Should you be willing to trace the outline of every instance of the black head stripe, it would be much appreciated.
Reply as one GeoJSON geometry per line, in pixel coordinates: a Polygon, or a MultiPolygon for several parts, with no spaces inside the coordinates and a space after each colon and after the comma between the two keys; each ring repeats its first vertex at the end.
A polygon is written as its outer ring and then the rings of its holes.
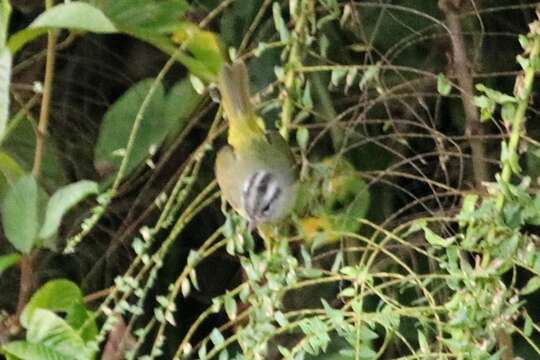
{"type": "Polygon", "coordinates": [[[245,181],[242,193],[242,201],[243,207],[249,218],[257,220],[264,220],[264,218],[270,215],[269,212],[273,203],[278,199],[282,191],[279,182],[273,174],[267,171],[258,171],[254,173],[245,181]]]}

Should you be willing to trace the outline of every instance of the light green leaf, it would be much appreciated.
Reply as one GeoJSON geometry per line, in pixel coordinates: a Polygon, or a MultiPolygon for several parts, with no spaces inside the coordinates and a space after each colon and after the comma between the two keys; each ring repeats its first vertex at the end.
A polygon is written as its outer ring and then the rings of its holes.
{"type": "Polygon", "coordinates": [[[540,277],[536,276],[530,279],[525,286],[521,289],[520,294],[523,295],[527,295],[532,293],[540,289],[540,277]]]}
{"type": "Polygon", "coordinates": [[[29,253],[34,245],[37,235],[39,225],[38,212],[38,186],[34,176],[28,175],[19,179],[15,185],[8,192],[2,206],[2,222],[6,236],[12,245],[18,250],[24,253],[29,253]]]}
{"type": "Polygon", "coordinates": [[[443,238],[435,233],[430,229],[427,226],[423,228],[426,241],[432,245],[445,248],[449,246],[454,242],[455,242],[455,238],[453,237],[447,238],[443,238]]]}
{"type": "Polygon", "coordinates": [[[489,98],[495,102],[499,104],[509,103],[507,102],[514,103],[518,100],[514,97],[503,93],[493,89],[489,88],[482,84],[477,84],[476,87],[477,90],[482,92],[489,98]]]}
{"type": "Polygon", "coordinates": [[[20,321],[23,326],[27,327],[30,319],[35,311],[40,308],[55,311],[59,311],[68,313],[74,304],[83,304],[83,296],[81,291],[77,285],[69,280],[60,279],[58,280],[52,280],[43,285],[40,289],[36,291],[26,306],[21,316],[20,321]]]}
{"type": "Polygon", "coordinates": [[[307,149],[307,145],[309,141],[309,133],[306,127],[299,127],[296,132],[296,136],[297,142],[301,150],[305,151],[307,149]]]}
{"type": "Polygon", "coordinates": [[[61,28],[74,29],[98,33],[114,33],[118,31],[109,19],[101,10],[89,4],[82,2],[76,2],[75,1],[57,5],[44,12],[33,21],[28,28],[61,28]]]}
{"type": "Polygon", "coordinates": [[[369,66],[364,73],[359,83],[359,88],[362,90],[366,90],[368,85],[372,83],[377,83],[379,76],[381,64],[379,61],[378,63],[369,66]]]}
{"type": "Polygon", "coordinates": [[[0,48],[3,48],[5,44],[7,38],[8,32],[9,21],[11,13],[11,6],[9,1],[7,0],[1,0],[0,5],[0,48]]]}
{"type": "Polygon", "coordinates": [[[501,112],[501,116],[503,120],[506,124],[511,124],[513,121],[514,115],[516,110],[516,106],[512,103],[506,103],[502,105],[501,112]]]}
{"type": "Polygon", "coordinates": [[[437,90],[441,95],[446,96],[451,92],[452,86],[451,82],[449,80],[444,74],[440,73],[437,78],[437,90]]]}
{"type": "Polygon", "coordinates": [[[11,78],[12,57],[9,49],[4,47],[5,48],[0,48],[0,139],[3,138],[6,127],[7,122],[9,115],[9,98],[10,94],[9,90],[11,78]]]}
{"type": "Polygon", "coordinates": [[[81,337],[86,341],[94,340],[97,333],[97,328],[94,320],[89,320],[91,315],[84,306],[84,301],[83,294],[75,283],[62,279],[49,281],[38,290],[37,290],[26,306],[20,318],[21,324],[26,327],[29,327],[30,319],[38,309],[44,309],[56,312],[61,312],[66,314],[66,321],[69,326],[78,331],[81,337]]]}
{"type": "Polygon", "coordinates": [[[21,256],[22,255],[15,253],[14,253],[6,255],[0,256],[0,275],[8,268],[16,264],[20,260],[21,256]]]}
{"type": "Polygon", "coordinates": [[[10,155],[5,152],[0,152],[0,172],[6,180],[8,185],[13,185],[24,173],[23,168],[18,164],[16,160],[11,157],[10,155]]]}
{"type": "Polygon", "coordinates": [[[28,27],[22,30],[21,30],[10,36],[8,40],[7,45],[12,54],[15,54],[23,47],[29,42],[33,40],[42,35],[46,34],[49,30],[46,28],[30,28],[28,27]]]}
{"type": "MultiPolygon", "coordinates": [[[[128,141],[138,112],[154,81],[153,79],[146,79],[136,84],[132,87],[110,107],[103,119],[95,151],[95,164],[101,164],[106,163],[118,168],[125,153],[128,141]]],[[[126,172],[128,176],[131,171],[149,157],[150,150],[154,147],[159,146],[169,131],[169,125],[163,121],[163,111],[165,107],[164,87],[159,83],[147,107],[142,119],[130,153],[126,172]]]]}
{"type": "Polygon", "coordinates": [[[63,217],[67,211],[91,194],[94,194],[98,192],[98,184],[92,181],[82,180],[81,181],[64,186],[55,192],[48,202],[46,211],[44,224],[41,228],[39,235],[40,239],[46,239],[54,235],[57,231],[63,217]]]}
{"type": "Polygon", "coordinates": [[[278,2],[274,2],[272,10],[273,10],[273,18],[275,27],[278,32],[280,36],[280,40],[284,42],[287,42],[289,38],[289,32],[285,22],[282,16],[280,6],[278,2]]]}
{"type": "Polygon", "coordinates": [[[29,360],[73,360],[73,358],[69,356],[64,355],[54,350],[49,348],[42,344],[37,344],[26,341],[16,341],[5,344],[1,348],[2,352],[14,359],[29,360]]]}
{"type": "Polygon", "coordinates": [[[50,310],[40,309],[36,309],[28,321],[27,326],[27,340],[32,343],[38,343],[43,345],[52,350],[76,360],[88,360],[93,358],[94,351],[87,347],[81,336],[60,317],[50,310]]]}
{"type": "Polygon", "coordinates": [[[97,33],[115,33],[118,31],[114,25],[101,10],[87,3],[74,1],[57,5],[44,12],[33,21],[27,28],[16,33],[8,39],[8,46],[12,53],[15,53],[26,44],[36,38],[44,34],[51,29],[67,28],[65,29],[87,31],[97,33]]]}
{"type": "Polygon", "coordinates": [[[219,346],[224,343],[225,340],[223,336],[220,331],[216,328],[214,328],[210,334],[210,339],[215,346],[219,346]]]}

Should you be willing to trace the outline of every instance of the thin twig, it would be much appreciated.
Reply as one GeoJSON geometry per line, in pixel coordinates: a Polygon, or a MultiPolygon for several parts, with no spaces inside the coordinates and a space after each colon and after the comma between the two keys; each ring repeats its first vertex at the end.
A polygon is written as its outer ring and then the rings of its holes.
{"type": "Polygon", "coordinates": [[[458,14],[461,0],[439,0],[439,8],[444,12],[450,33],[450,38],[452,45],[452,66],[458,82],[460,89],[466,121],[466,126],[465,133],[469,138],[472,156],[472,166],[475,185],[478,189],[484,182],[489,180],[489,172],[485,160],[485,147],[481,137],[484,133],[479,117],[478,112],[473,102],[474,95],[472,67],[468,59],[458,14]]]}

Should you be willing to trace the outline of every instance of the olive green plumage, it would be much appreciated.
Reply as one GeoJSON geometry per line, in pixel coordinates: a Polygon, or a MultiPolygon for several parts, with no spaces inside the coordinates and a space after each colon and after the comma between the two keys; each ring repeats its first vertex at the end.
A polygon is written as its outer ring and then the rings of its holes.
{"type": "Polygon", "coordinates": [[[219,152],[216,160],[216,176],[224,198],[237,211],[249,220],[252,226],[265,223],[274,223],[284,218],[294,205],[297,191],[297,173],[295,163],[289,147],[285,140],[276,132],[265,132],[263,120],[257,117],[249,96],[249,88],[247,71],[245,65],[241,62],[237,62],[232,65],[225,65],[220,74],[219,83],[223,107],[229,122],[228,145],[223,147],[219,152]]]}

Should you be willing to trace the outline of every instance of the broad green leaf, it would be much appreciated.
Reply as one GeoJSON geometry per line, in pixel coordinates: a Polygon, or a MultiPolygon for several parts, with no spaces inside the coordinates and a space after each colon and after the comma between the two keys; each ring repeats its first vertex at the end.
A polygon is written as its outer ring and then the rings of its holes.
{"type": "Polygon", "coordinates": [[[175,84],[168,92],[165,99],[165,104],[163,117],[163,121],[170,127],[169,134],[171,136],[175,136],[186,126],[188,121],[202,102],[204,100],[204,96],[197,94],[190,82],[189,79],[183,79],[175,84]]]}
{"type": "Polygon", "coordinates": [[[9,185],[13,185],[24,173],[23,168],[18,164],[16,160],[11,157],[10,155],[5,152],[0,152],[0,172],[6,180],[9,185]]]}
{"type": "MultiPolygon", "coordinates": [[[[154,81],[152,78],[140,82],[132,87],[119,99],[111,106],[105,115],[102,123],[95,152],[95,164],[108,163],[117,169],[126,153],[127,144],[138,112],[154,81]]],[[[160,145],[169,131],[169,124],[163,121],[163,110],[165,106],[165,98],[163,86],[159,83],[154,93],[143,116],[130,153],[126,172],[127,176],[138,165],[149,157],[150,150],[160,145]]]]}
{"type": "Polygon", "coordinates": [[[69,313],[74,305],[81,304],[83,303],[83,296],[81,291],[77,285],[69,280],[60,279],[50,281],[45,284],[38,290],[34,294],[26,306],[20,318],[21,324],[28,328],[30,319],[37,309],[45,309],[53,311],[59,311],[69,313]]]}
{"type": "Polygon", "coordinates": [[[8,31],[9,21],[11,13],[11,6],[9,0],[1,0],[0,3],[0,48],[4,47],[8,35],[8,31]]]}
{"type": "Polygon", "coordinates": [[[18,250],[24,253],[29,253],[34,245],[36,239],[39,226],[38,207],[38,186],[34,176],[28,175],[20,178],[14,186],[8,192],[2,206],[2,219],[5,235],[13,246],[18,250]]]}
{"type": "MultiPolygon", "coordinates": [[[[30,173],[32,169],[35,153],[36,136],[31,121],[24,119],[10,132],[10,136],[4,139],[2,146],[3,150],[17,162],[21,168],[30,173]]],[[[60,156],[53,137],[48,137],[44,148],[42,164],[42,176],[40,181],[45,188],[56,188],[65,183],[65,175],[62,160],[60,156]]]]}
{"type": "Polygon", "coordinates": [[[12,58],[11,53],[8,48],[2,47],[0,50],[0,140],[4,135],[5,130],[7,122],[9,115],[9,90],[11,78],[11,74],[12,58]]]}
{"type": "Polygon", "coordinates": [[[22,30],[21,30],[10,36],[8,40],[7,45],[12,54],[15,54],[23,47],[29,42],[33,40],[42,35],[46,34],[49,30],[46,28],[30,28],[28,27],[22,30]]]}
{"type": "Polygon", "coordinates": [[[36,309],[28,321],[27,328],[27,341],[32,343],[41,344],[52,350],[76,360],[86,360],[93,359],[94,351],[87,347],[85,343],[77,331],[68,325],[67,322],[50,310],[40,309],[36,309]]]}
{"type": "Polygon", "coordinates": [[[200,28],[195,24],[188,22],[181,22],[171,37],[175,43],[184,45],[197,61],[204,65],[207,69],[217,76],[224,62],[221,46],[217,34],[200,28]]]}
{"type": "Polygon", "coordinates": [[[11,359],[32,360],[73,360],[73,358],[69,356],[64,355],[42,344],[31,343],[27,341],[14,341],[4,345],[0,348],[3,353],[11,357],[11,359]]]}
{"type": "Polygon", "coordinates": [[[118,31],[109,19],[101,10],[87,3],[74,1],[57,5],[44,12],[33,21],[29,26],[31,28],[61,28],[74,29],[98,33],[114,33],[118,31]]]}
{"type": "Polygon", "coordinates": [[[46,211],[44,224],[41,228],[39,235],[40,239],[46,239],[54,235],[57,231],[63,217],[67,211],[91,194],[94,194],[98,192],[98,184],[92,181],[86,180],[81,180],[81,181],[64,186],[55,192],[48,202],[46,211]]]}
{"type": "Polygon", "coordinates": [[[163,0],[159,1],[137,0],[104,0],[102,8],[109,18],[121,28],[136,28],[142,31],[158,33],[167,33],[173,31],[184,16],[189,7],[187,1],[183,0],[163,0]]]}
{"type": "Polygon", "coordinates": [[[15,253],[14,253],[6,255],[0,256],[0,275],[8,268],[16,264],[20,260],[21,256],[22,255],[15,253]]]}
{"type": "Polygon", "coordinates": [[[69,280],[61,279],[49,281],[38,290],[34,294],[26,306],[21,316],[20,321],[23,326],[28,326],[30,319],[37,309],[44,309],[66,314],[65,320],[69,326],[78,331],[84,341],[89,341],[94,340],[97,333],[97,328],[94,320],[89,320],[91,314],[84,305],[84,300],[83,295],[78,286],[69,280]]]}
{"type": "Polygon", "coordinates": [[[57,5],[44,12],[40,15],[26,28],[16,33],[9,38],[8,42],[8,46],[12,53],[14,54],[23,47],[27,43],[44,34],[49,30],[63,28],[73,30],[87,31],[97,33],[116,33],[118,31],[114,25],[101,10],[87,3],[83,2],[74,1],[57,5]]]}
{"type": "Polygon", "coordinates": [[[93,313],[87,309],[82,302],[73,304],[69,310],[66,317],[66,321],[72,328],[76,329],[85,342],[96,340],[95,339],[98,333],[98,329],[95,320],[91,317],[93,317],[93,313]]]}

